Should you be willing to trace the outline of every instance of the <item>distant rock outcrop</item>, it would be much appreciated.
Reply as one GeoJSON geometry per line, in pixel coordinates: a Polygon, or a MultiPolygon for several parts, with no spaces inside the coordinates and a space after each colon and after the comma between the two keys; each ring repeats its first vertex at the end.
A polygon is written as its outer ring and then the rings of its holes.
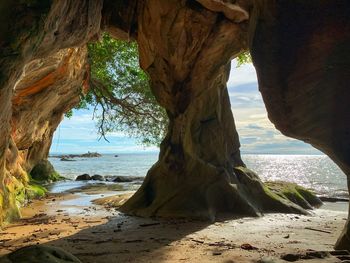
{"type": "Polygon", "coordinates": [[[49,156],[52,158],[60,158],[61,161],[74,161],[73,158],[90,158],[101,157],[102,155],[96,152],[86,152],[88,153],[80,154],[72,154],[56,155],[49,156]]]}

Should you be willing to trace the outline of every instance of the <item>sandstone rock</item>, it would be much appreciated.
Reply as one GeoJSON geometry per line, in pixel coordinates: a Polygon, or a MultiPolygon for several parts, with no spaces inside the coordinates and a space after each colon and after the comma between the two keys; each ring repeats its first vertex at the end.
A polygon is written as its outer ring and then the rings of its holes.
{"type": "Polygon", "coordinates": [[[222,12],[226,17],[234,22],[238,23],[249,19],[249,15],[248,11],[241,7],[240,6],[236,1],[231,1],[233,2],[222,0],[196,0],[200,3],[205,7],[212,11],[217,12],[222,12]]]}
{"type": "Polygon", "coordinates": [[[258,177],[247,169],[239,169],[238,173],[233,167],[244,167],[240,154],[240,145],[232,114],[226,83],[230,69],[230,60],[247,47],[247,16],[242,15],[245,11],[237,6],[223,1],[197,1],[204,5],[196,4],[188,5],[183,1],[166,2],[158,1],[146,1],[138,11],[138,22],[137,41],[139,45],[141,67],[148,72],[152,85],[152,90],[158,101],[168,111],[169,127],[166,137],[162,143],[159,160],[149,171],[141,187],[119,210],[127,213],[140,216],[187,217],[215,220],[217,214],[222,212],[255,216],[271,209],[284,212],[307,213],[304,209],[281,197],[270,195],[258,177]],[[222,14],[210,10],[223,12],[228,16],[230,6],[232,11],[239,13],[237,23],[235,19],[222,19],[222,14]],[[215,2],[221,4],[217,6],[210,5],[215,2]],[[274,206],[267,207],[268,202],[274,206]]]}
{"type": "MultiPolygon", "coordinates": [[[[296,2],[292,0],[284,1],[276,1],[260,0],[255,2],[254,13],[251,17],[250,34],[249,38],[251,39],[250,50],[257,73],[259,85],[268,114],[269,118],[283,134],[309,143],[329,156],[343,171],[347,176],[349,188],[350,186],[350,108],[348,104],[350,97],[349,87],[350,77],[349,71],[350,65],[350,1],[340,1],[336,6],[332,0],[320,1],[296,2]]],[[[350,250],[350,215],[341,237],[335,247],[350,250]]]]}
{"type": "MultiPolygon", "coordinates": [[[[121,208],[124,212],[145,216],[184,216],[214,219],[217,213],[226,212],[256,215],[266,210],[266,204],[273,201],[276,211],[306,212],[283,197],[273,198],[257,176],[245,168],[240,156],[240,145],[232,114],[226,85],[230,60],[249,46],[258,75],[259,85],[270,119],[282,133],[309,143],[330,156],[347,175],[350,188],[350,120],[349,93],[350,4],[347,0],[333,1],[271,1],[267,0],[245,1],[202,0],[194,1],[147,1],[77,0],[47,1],[17,1],[3,0],[1,6],[4,14],[0,28],[0,198],[0,224],[4,219],[18,216],[14,189],[23,189],[28,180],[26,173],[47,156],[53,133],[65,112],[78,102],[80,92],[88,87],[88,72],[85,44],[99,32],[101,19],[103,27],[118,38],[138,40],[141,67],[150,75],[152,91],[169,116],[169,130],[162,144],[159,160],[149,171],[141,188],[121,208]]],[[[349,249],[350,239],[350,217],[337,244],[338,248],[349,249]]]]}
{"type": "Polygon", "coordinates": [[[0,262],[7,263],[44,263],[42,262],[49,263],[67,263],[71,262],[76,263],[81,263],[81,261],[77,258],[71,254],[65,251],[60,248],[51,246],[43,245],[31,245],[33,246],[28,246],[17,250],[2,258],[0,258],[0,262]]]}
{"type": "Polygon", "coordinates": [[[86,61],[86,49],[81,46],[98,33],[100,28],[102,0],[91,1],[87,0],[39,1],[15,1],[5,0],[1,2],[0,51],[0,180],[0,197],[1,203],[0,224],[15,214],[18,208],[15,201],[15,194],[6,189],[13,189],[13,180],[19,180],[24,187],[28,180],[27,173],[41,160],[46,159],[51,142],[52,136],[64,113],[78,103],[82,87],[87,88],[88,72],[86,61]]]}
{"type": "Polygon", "coordinates": [[[76,181],[81,181],[92,180],[91,176],[88,174],[83,174],[78,176],[77,175],[76,181]]]}
{"type": "Polygon", "coordinates": [[[310,190],[309,190],[294,183],[285,182],[281,181],[277,181],[273,182],[266,182],[265,184],[272,192],[289,200],[297,204],[305,209],[312,209],[312,207],[319,207],[323,204],[319,197],[315,196],[317,195],[310,190]]]}

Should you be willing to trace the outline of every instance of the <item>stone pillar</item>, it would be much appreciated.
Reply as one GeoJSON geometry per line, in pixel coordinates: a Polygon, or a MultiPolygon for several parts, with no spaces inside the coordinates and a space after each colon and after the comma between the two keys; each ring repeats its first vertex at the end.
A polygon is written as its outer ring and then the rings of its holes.
{"type": "MultiPolygon", "coordinates": [[[[270,197],[257,176],[244,168],[239,149],[240,145],[232,114],[226,83],[228,78],[230,60],[242,50],[246,43],[246,23],[229,20],[219,13],[210,11],[194,1],[173,1],[149,0],[139,7],[137,40],[139,45],[141,67],[148,72],[151,79],[152,90],[158,101],[167,111],[169,118],[168,134],[162,143],[158,162],[149,171],[143,184],[136,194],[121,207],[121,211],[141,216],[186,217],[204,218],[214,220],[217,213],[222,212],[251,215],[256,215],[260,212],[275,209],[281,211],[299,211],[298,209],[270,197]]],[[[237,7],[237,12],[243,11],[237,7]]]]}

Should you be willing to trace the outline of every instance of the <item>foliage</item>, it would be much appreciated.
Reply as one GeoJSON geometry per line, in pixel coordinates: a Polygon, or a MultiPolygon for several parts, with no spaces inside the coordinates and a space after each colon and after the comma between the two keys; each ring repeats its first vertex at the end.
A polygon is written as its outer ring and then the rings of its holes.
{"type": "MultiPolygon", "coordinates": [[[[90,64],[91,77],[90,88],[87,94],[82,95],[80,103],[76,108],[79,109],[88,109],[91,105],[94,110],[94,117],[97,121],[98,132],[105,140],[107,134],[113,132],[122,132],[139,139],[142,143],[148,145],[153,144],[159,144],[164,136],[167,124],[167,118],[165,110],[159,106],[151,91],[149,84],[149,79],[145,72],[140,68],[139,63],[137,44],[134,42],[129,42],[113,39],[107,34],[103,34],[101,41],[89,44],[88,49],[90,64]]],[[[247,51],[240,54],[237,58],[237,68],[243,64],[252,62],[250,55],[247,51]]],[[[72,111],[66,112],[66,117],[70,118],[72,115],[72,111]]]]}
{"type": "Polygon", "coordinates": [[[108,34],[103,34],[101,42],[89,43],[88,48],[91,72],[91,77],[90,88],[87,94],[83,96],[80,103],[77,108],[82,108],[86,109],[93,105],[94,111],[94,117],[97,121],[98,132],[102,137],[106,139],[106,134],[113,132],[122,132],[139,139],[144,144],[159,144],[164,135],[167,124],[167,118],[165,110],[159,106],[150,89],[148,77],[139,65],[138,51],[136,43],[112,39],[108,34]]]}
{"type": "Polygon", "coordinates": [[[236,58],[237,62],[237,66],[236,66],[237,68],[243,65],[244,64],[248,63],[252,63],[252,59],[250,54],[249,51],[245,51],[243,52],[236,58]]]}

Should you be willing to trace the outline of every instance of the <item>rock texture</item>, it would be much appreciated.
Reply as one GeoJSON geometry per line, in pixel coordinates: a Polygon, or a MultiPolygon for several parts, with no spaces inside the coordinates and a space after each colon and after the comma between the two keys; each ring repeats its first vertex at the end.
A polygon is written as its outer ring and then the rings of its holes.
{"type": "Polygon", "coordinates": [[[0,262],[5,263],[43,263],[41,262],[50,263],[70,263],[68,262],[77,263],[81,263],[81,261],[76,257],[60,248],[51,246],[43,245],[31,245],[33,246],[28,246],[17,250],[2,258],[0,258],[0,262]]]}
{"type": "Polygon", "coordinates": [[[63,113],[75,105],[79,100],[79,95],[87,85],[88,73],[86,51],[84,47],[80,47],[99,32],[101,16],[102,1],[82,1],[66,0],[62,1],[2,1],[0,5],[2,20],[0,38],[0,150],[0,223],[18,216],[18,203],[16,199],[16,193],[22,189],[28,181],[28,173],[36,163],[46,158],[51,142],[52,135],[62,118],[63,113]]]}
{"type": "MultiPolygon", "coordinates": [[[[321,1],[277,1],[259,0],[256,4],[250,32],[251,46],[251,52],[258,76],[259,85],[270,119],[281,132],[288,136],[299,139],[311,144],[325,153],[337,163],[347,176],[350,188],[350,109],[349,105],[350,97],[349,87],[350,79],[350,5],[349,1],[321,1]]],[[[350,225],[349,220],[336,246],[337,248],[350,250],[350,225]]]]}
{"type": "MultiPolygon", "coordinates": [[[[156,0],[131,1],[95,0],[12,1],[4,0],[0,4],[0,223],[18,215],[16,194],[28,181],[27,172],[41,160],[46,158],[53,133],[65,112],[77,102],[80,92],[87,88],[88,74],[84,45],[98,34],[101,26],[115,37],[123,39],[135,39],[138,43],[142,68],[148,72],[152,83],[152,90],[158,101],[167,111],[170,121],[167,135],[162,144],[159,160],[149,172],[141,188],[121,209],[128,213],[145,216],[184,216],[214,219],[218,212],[230,212],[254,215],[267,211],[300,212],[304,210],[272,192],[262,184],[257,175],[245,168],[240,156],[238,135],[235,128],[226,86],[230,60],[248,47],[248,39],[259,79],[259,84],[270,118],[284,134],[310,143],[330,156],[350,178],[350,114],[348,85],[349,81],[350,5],[347,0],[301,1],[239,0],[235,1],[217,0],[166,1],[156,0]]],[[[350,221],[336,247],[349,249],[350,239],[350,221]]]]}
{"type": "Polygon", "coordinates": [[[138,23],[137,39],[140,49],[140,59],[141,67],[148,72],[151,79],[153,92],[161,105],[167,110],[170,122],[167,135],[162,143],[159,161],[150,169],[141,188],[120,209],[124,212],[141,216],[188,217],[215,220],[218,213],[231,213],[257,216],[260,212],[275,211],[306,213],[303,209],[271,193],[261,182],[257,175],[243,167],[239,149],[240,145],[233,118],[226,84],[230,70],[230,60],[246,47],[248,12],[237,4],[230,4],[230,15],[225,14],[229,19],[216,12],[206,9],[211,7],[206,0],[204,5],[187,1],[164,2],[160,1],[145,1],[138,9],[137,19],[138,23]]]}

